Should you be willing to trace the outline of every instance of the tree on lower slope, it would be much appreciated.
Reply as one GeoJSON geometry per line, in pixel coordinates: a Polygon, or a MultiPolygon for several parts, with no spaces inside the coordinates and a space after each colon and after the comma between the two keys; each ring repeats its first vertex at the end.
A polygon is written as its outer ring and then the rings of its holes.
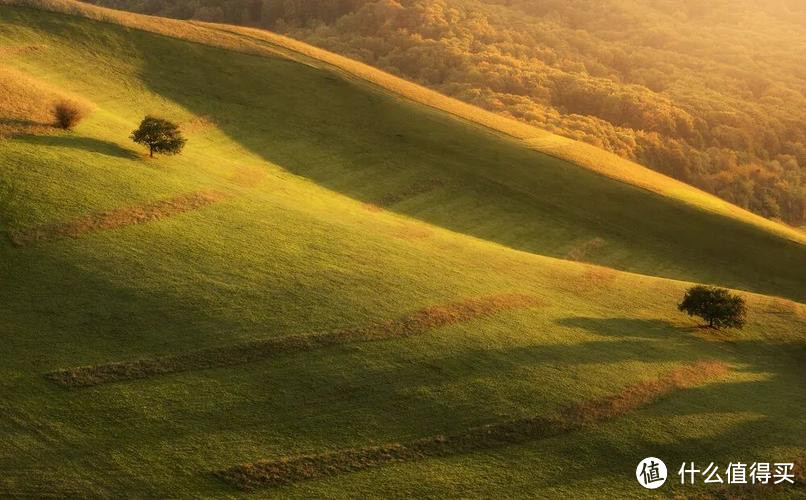
{"type": "Polygon", "coordinates": [[[707,321],[709,327],[717,329],[727,327],[742,328],[745,322],[746,308],[744,299],[737,295],[731,294],[727,289],[698,285],[687,290],[682,302],[678,306],[679,311],[685,312],[690,316],[697,316],[707,321]]]}

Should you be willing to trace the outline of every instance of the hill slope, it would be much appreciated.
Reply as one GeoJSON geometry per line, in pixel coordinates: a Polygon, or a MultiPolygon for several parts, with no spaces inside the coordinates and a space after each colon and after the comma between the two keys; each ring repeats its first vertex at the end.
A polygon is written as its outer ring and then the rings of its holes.
{"type": "MultiPolygon", "coordinates": [[[[719,284],[804,300],[804,234],[760,218],[678,182],[579,143],[575,143],[443,98],[398,80],[385,80],[385,75],[335,59],[342,69],[420,100],[517,137],[601,173],[664,195],[660,198],[622,183],[607,182],[566,162],[536,154],[495,133],[419,108],[415,116],[408,106],[384,108],[383,128],[376,127],[379,106],[390,100],[386,93],[367,87],[357,101],[353,92],[309,65],[323,65],[296,52],[293,58],[307,66],[288,75],[286,62],[256,71],[250,57],[233,61],[232,68],[221,70],[215,52],[182,73],[170,66],[159,49],[137,49],[138,78],[161,98],[173,101],[193,116],[212,117],[219,129],[263,159],[357,199],[381,205],[426,221],[528,251],[559,257],[575,256],[585,248],[583,260],[640,273],[719,284]],[[321,92],[323,78],[329,93],[312,103],[309,96],[321,92]],[[300,135],[301,128],[314,137],[320,148],[309,147],[311,141],[300,135]],[[241,96],[225,97],[232,87],[241,87],[241,96]],[[253,112],[263,99],[267,103],[264,113],[253,112]],[[322,168],[322,148],[328,152],[327,168],[322,168]],[[364,182],[354,182],[356,175],[365,176],[364,182]],[[317,78],[298,77],[308,71],[317,78]],[[210,95],[221,102],[211,105],[210,95]],[[198,76],[215,74],[215,80],[198,76]]],[[[266,33],[247,30],[248,38],[199,25],[126,14],[57,1],[55,6],[71,6],[93,15],[164,33],[180,33],[193,40],[278,56],[300,46],[259,43],[266,33]]],[[[187,49],[171,55],[176,65],[199,55],[187,49]]],[[[91,87],[108,85],[104,80],[85,83],[91,87]]],[[[327,55],[313,50],[310,55],[327,55]]],[[[118,139],[128,136],[121,130],[118,139]]]]}
{"type": "Polygon", "coordinates": [[[279,32],[384,69],[470,103],[603,148],[690,183],[764,216],[781,218],[798,227],[806,224],[806,79],[802,70],[806,51],[806,9],[800,0],[744,0],[701,2],[678,0],[330,0],[251,1],[247,0],[85,0],[92,3],[149,14],[262,27],[279,32]]]}
{"type": "Polygon", "coordinates": [[[71,15],[3,4],[0,8],[1,120],[13,136],[0,141],[0,221],[10,237],[0,245],[0,301],[3,305],[0,427],[7,438],[0,445],[0,492],[9,495],[206,496],[237,495],[234,485],[213,474],[241,463],[453,435],[448,447],[361,472],[292,483],[280,491],[288,495],[448,495],[461,485],[468,496],[636,494],[632,470],[639,459],[657,452],[672,461],[791,460],[804,453],[803,392],[800,386],[806,310],[795,301],[748,293],[752,324],[737,337],[700,333],[673,308],[686,284],[552,257],[567,257],[648,274],[727,285],[803,301],[806,251],[796,235],[736,211],[728,215],[702,208],[713,200],[692,190],[677,198],[652,176],[646,190],[534,151],[520,139],[414,102],[309,56],[228,32],[226,28],[108,13],[65,2],[36,3],[76,11],[71,15]],[[191,140],[183,156],[148,160],[126,137],[146,111],[180,121],[191,140]],[[72,133],[51,133],[43,123],[48,102],[61,96],[82,99],[94,112],[72,133]],[[569,419],[564,432],[540,434],[534,420],[569,412],[600,416],[592,422],[569,419]],[[471,429],[490,423],[494,436],[513,418],[516,431],[502,443],[482,439],[471,429]],[[610,408],[639,387],[647,397],[628,401],[626,416],[610,408]],[[690,364],[704,359],[714,368],[692,378],[690,364]],[[90,387],[68,390],[53,381],[78,381],[90,387]],[[580,480],[558,481],[562,469],[575,471],[580,480]],[[86,18],[100,15],[141,29],[86,18]],[[147,31],[151,30],[206,43],[192,43],[147,31]]]}

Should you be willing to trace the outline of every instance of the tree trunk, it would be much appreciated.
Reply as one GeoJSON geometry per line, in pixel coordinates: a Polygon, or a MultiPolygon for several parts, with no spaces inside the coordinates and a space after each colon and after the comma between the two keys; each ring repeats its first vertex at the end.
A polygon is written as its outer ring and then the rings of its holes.
{"type": "Polygon", "coordinates": [[[153,158],[153,146],[149,146],[150,153],[150,157],[153,158]]]}

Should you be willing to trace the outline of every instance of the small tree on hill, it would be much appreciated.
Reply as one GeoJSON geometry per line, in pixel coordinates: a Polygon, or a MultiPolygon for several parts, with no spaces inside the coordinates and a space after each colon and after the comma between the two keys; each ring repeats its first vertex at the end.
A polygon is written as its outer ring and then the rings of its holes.
{"type": "Polygon", "coordinates": [[[156,153],[171,155],[180,153],[186,142],[181,133],[177,125],[169,121],[151,116],[146,116],[142,121],[139,126],[131,135],[131,139],[136,143],[145,145],[149,148],[150,158],[156,153]]]}
{"type": "Polygon", "coordinates": [[[746,308],[744,299],[737,295],[731,294],[727,289],[698,285],[687,290],[682,302],[678,306],[679,311],[685,312],[690,316],[697,316],[707,321],[709,327],[717,329],[728,327],[742,328],[745,322],[746,308]]]}
{"type": "Polygon", "coordinates": [[[53,108],[53,114],[56,126],[65,130],[70,130],[76,126],[86,115],[86,110],[78,104],[72,101],[66,100],[56,102],[53,108]]]}

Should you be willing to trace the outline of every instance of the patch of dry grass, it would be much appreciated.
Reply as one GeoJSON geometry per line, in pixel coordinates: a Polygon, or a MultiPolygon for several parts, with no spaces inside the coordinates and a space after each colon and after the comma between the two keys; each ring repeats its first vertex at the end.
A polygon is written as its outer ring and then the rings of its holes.
{"type": "Polygon", "coordinates": [[[725,374],[728,370],[728,366],[724,363],[713,361],[700,361],[677,369],[660,378],[639,383],[629,386],[618,393],[606,398],[585,403],[569,408],[563,412],[563,420],[573,425],[582,425],[620,416],[649,403],[675,390],[690,388],[725,374]]]}
{"type": "Polygon", "coordinates": [[[548,273],[556,283],[556,288],[575,294],[600,293],[612,288],[619,275],[619,271],[611,268],[587,264],[575,275],[575,279],[568,279],[568,274],[553,270],[548,273]]]}
{"type": "Polygon", "coordinates": [[[793,315],[797,314],[801,310],[806,310],[806,307],[791,300],[783,298],[777,297],[763,296],[762,298],[765,308],[765,312],[770,314],[793,315]]]}
{"type": "Polygon", "coordinates": [[[268,175],[265,169],[259,167],[239,166],[230,177],[230,181],[239,186],[249,188],[253,188],[259,185],[268,175]]]}
{"type": "Polygon", "coordinates": [[[418,195],[423,194],[443,185],[442,181],[438,179],[421,179],[393,193],[390,193],[380,198],[375,204],[381,207],[388,207],[395,204],[418,195]]]}
{"type": "Polygon", "coordinates": [[[23,246],[68,238],[77,238],[90,233],[105,230],[109,230],[136,224],[142,224],[178,215],[185,212],[198,209],[222,200],[226,195],[216,192],[196,192],[137,206],[126,207],[114,210],[95,213],[72,221],[19,230],[9,230],[9,235],[13,243],[18,246],[23,246]]]}
{"type": "Polygon", "coordinates": [[[571,250],[564,257],[569,260],[581,261],[586,259],[590,254],[602,248],[606,243],[604,239],[597,237],[582,243],[571,250]]]}
{"type": "Polygon", "coordinates": [[[26,55],[39,52],[47,49],[47,45],[37,44],[31,45],[4,46],[0,46],[0,56],[9,56],[26,55]]]}
{"type": "Polygon", "coordinates": [[[392,228],[391,233],[393,237],[408,240],[419,240],[431,237],[434,233],[428,227],[411,223],[404,223],[392,228]]]}
{"type": "Polygon", "coordinates": [[[362,205],[364,209],[368,210],[368,211],[376,213],[381,212],[385,209],[384,208],[374,203],[363,203],[362,205]]]}
{"type": "MultiPolygon", "coordinates": [[[[0,65],[0,138],[22,134],[41,134],[53,131],[53,123],[52,104],[61,97],[58,92],[25,73],[0,65]]],[[[0,52],[0,57],[6,55],[0,52]]]]}
{"type": "Polygon", "coordinates": [[[443,327],[509,310],[542,304],[540,300],[532,296],[517,294],[502,294],[493,296],[472,299],[423,309],[398,319],[381,322],[362,328],[342,330],[332,332],[286,336],[277,338],[243,343],[224,347],[196,351],[173,356],[62,369],[46,374],[47,378],[58,385],[71,388],[86,387],[112,382],[141,379],[163,374],[239,365],[287,353],[305,351],[342,343],[360,341],[373,341],[417,335],[439,327],[443,327]]]}
{"type": "Polygon", "coordinates": [[[198,132],[202,132],[216,127],[217,125],[216,121],[211,116],[196,116],[180,124],[180,128],[183,133],[190,135],[198,132]]]}
{"type": "Polygon", "coordinates": [[[677,390],[689,388],[719,377],[728,371],[728,365],[713,361],[702,361],[681,367],[657,379],[634,384],[611,396],[570,407],[553,416],[539,416],[513,420],[472,428],[462,433],[446,436],[439,435],[404,443],[390,443],[382,446],[343,450],[325,454],[294,457],[238,465],[217,473],[217,475],[240,490],[248,491],[306,480],[348,473],[391,463],[411,461],[431,457],[447,456],[546,438],[580,429],[588,425],[618,417],[648,404],[677,390]]]}

